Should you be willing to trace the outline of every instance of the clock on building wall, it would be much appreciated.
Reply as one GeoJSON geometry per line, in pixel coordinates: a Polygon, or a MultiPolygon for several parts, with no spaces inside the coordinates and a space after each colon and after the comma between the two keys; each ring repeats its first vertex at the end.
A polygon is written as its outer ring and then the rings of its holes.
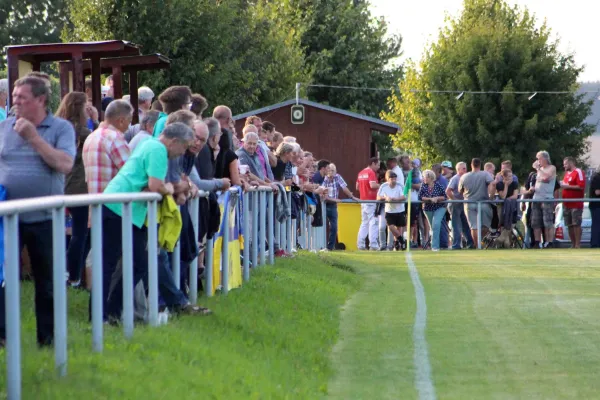
{"type": "Polygon", "coordinates": [[[303,124],[305,120],[305,110],[303,105],[297,104],[299,105],[293,105],[291,108],[291,120],[292,124],[303,124]]]}

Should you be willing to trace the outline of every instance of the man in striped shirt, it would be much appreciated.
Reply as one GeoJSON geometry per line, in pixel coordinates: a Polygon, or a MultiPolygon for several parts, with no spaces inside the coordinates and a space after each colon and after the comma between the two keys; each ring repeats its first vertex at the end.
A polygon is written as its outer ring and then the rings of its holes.
{"type": "Polygon", "coordinates": [[[131,106],[128,102],[121,100],[115,100],[108,105],[105,114],[105,121],[101,123],[98,129],[88,136],[84,144],[83,151],[83,160],[88,188],[88,193],[92,194],[97,193],[102,193],[110,181],[116,176],[118,172],[128,159],[130,155],[130,149],[124,137],[124,133],[131,122],[133,110],[131,106]]]}
{"type": "Polygon", "coordinates": [[[338,175],[336,165],[330,162],[327,167],[327,174],[324,178],[323,185],[327,189],[326,206],[326,212],[327,222],[329,225],[329,233],[327,245],[327,250],[334,250],[337,238],[338,224],[338,215],[337,204],[341,201],[339,198],[339,191],[340,189],[350,198],[354,200],[358,200],[348,188],[346,183],[339,173],[338,175]]]}

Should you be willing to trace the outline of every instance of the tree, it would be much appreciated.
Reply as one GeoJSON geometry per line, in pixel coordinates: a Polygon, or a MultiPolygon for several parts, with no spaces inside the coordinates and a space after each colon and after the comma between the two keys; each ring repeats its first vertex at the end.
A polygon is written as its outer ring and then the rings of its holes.
{"type": "Polygon", "coordinates": [[[62,29],[68,25],[68,11],[66,5],[66,0],[30,0],[26,1],[0,0],[0,51],[2,51],[2,57],[0,57],[0,69],[4,69],[6,66],[4,47],[9,45],[26,44],[51,43],[61,42],[60,37],[62,29]]]}
{"type": "Polygon", "coordinates": [[[448,18],[436,42],[427,49],[419,66],[411,65],[406,72],[406,79],[399,84],[402,95],[392,95],[389,100],[391,109],[384,117],[399,124],[403,130],[395,139],[396,146],[412,150],[428,162],[446,159],[468,161],[475,156],[498,164],[505,159],[510,159],[516,172],[522,176],[530,170],[536,152],[543,149],[548,150],[556,164],[566,156],[582,157],[586,150],[586,139],[595,128],[584,122],[590,111],[591,103],[577,94],[577,78],[583,69],[575,65],[573,54],[561,54],[557,49],[557,43],[550,40],[550,29],[545,23],[537,29],[535,17],[525,9],[510,7],[503,0],[465,0],[463,14],[456,19],[448,18]],[[492,94],[464,94],[459,100],[456,93],[434,93],[427,90],[499,92],[492,94]],[[568,91],[568,94],[538,94],[529,100],[534,91],[568,91]],[[522,95],[511,92],[528,92],[522,95]]]}
{"type": "Polygon", "coordinates": [[[248,5],[246,0],[229,0],[225,2],[204,0],[72,0],[70,10],[73,27],[63,37],[68,40],[91,40],[124,39],[141,45],[144,53],[160,52],[171,59],[171,68],[167,70],[142,74],[138,82],[150,85],[157,94],[170,85],[184,84],[207,97],[212,106],[223,104],[229,105],[235,114],[284,100],[294,95],[295,82],[306,79],[303,56],[299,46],[299,40],[293,32],[280,26],[265,15],[260,8],[248,5]]]}
{"type": "MultiPolygon", "coordinates": [[[[299,32],[306,62],[310,70],[310,83],[323,85],[380,88],[393,88],[402,74],[402,68],[394,63],[401,54],[401,37],[393,35],[388,36],[386,21],[382,18],[373,18],[369,10],[367,2],[355,0],[263,0],[262,4],[270,8],[272,18],[281,21],[286,26],[299,32]]],[[[390,91],[354,90],[319,87],[310,87],[307,91],[308,99],[375,117],[386,107],[386,99],[390,91]]]]}

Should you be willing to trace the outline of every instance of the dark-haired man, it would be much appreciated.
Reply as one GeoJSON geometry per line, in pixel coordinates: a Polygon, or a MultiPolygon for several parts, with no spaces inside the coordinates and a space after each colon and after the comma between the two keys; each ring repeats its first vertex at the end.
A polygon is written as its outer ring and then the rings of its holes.
{"type": "MultiPolygon", "coordinates": [[[[7,200],[22,199],[44,196],[64,194],[65,175],[72,169],[76,152],[74,128],[70,123],[49,113],[46,106],[50,92],[46,81],[38,77],[29,76],[15,81],[12,104],[13,115],[0,123],[0,183],[7,191],[7,200]]],[[[35,304],[37,323],[37,341],[40,346],[52,345],[54,332],[53,311],[53,285],[52,210],[47,210],[19,214],[19,246],[27,246],[33,271],[35,288],[35,304]]],[[[5,298],[4,288],[0,284],[0,347],[4,346],[5,332],[5,298]]]]}
{"type": "MultiPolygon", "coordinates": [[[[562,161],[566,172],[564,179],[560,183],[562,190],[562,197],[565,199],[570,199],[585,198],[584,192],[586,184],[586,180],[585,173],[579,168],[577,168],[575,159],[572,157],[567,157],[562,161]]],[[[563,206],[564,223],[568,226],[569,236],[573,248],[580,248],[582,232],[582,218],[584,202],[565,202],[563,206]]]]}
{"type": "Polygon", "coordinates": [[[328,166],[332,163],[328,160],[322,159],[317,164],[317,170],[313,176],[312,178],[312,182],[319,185],[323,185],[324,180],[328,173],[328,166]]]}
{"type": "MultiPolygon", "coordinates": [[[[361,223],[358,235],[357,246],[359,250],[366,250],[366,238],[369,237],[369,246],[372,251],[379,251],[378,240],[378,217],[375,213],[376,209],[376,203],[372,203],[365,203],[361,204],[361,223]]],[[[379,170],[379,159],[375,157],[370,158],[368,167],[359,172],[356,184],[356,188],[360,194],[360,199],[373,201],[377,200],[377,193],[380,186],[378,182],[377,173],[379,170]]]]}
{"type": "Polygon", "coordinates": [[[159,100],[162,105],[164,111],[160,116],[154,128],[153,136],[158,139],[167,122],[168,114],[181,110],[189,110],[192,104],[192,92],[188,86],[172,86],[163,91],[159,96],[159,100]]]}

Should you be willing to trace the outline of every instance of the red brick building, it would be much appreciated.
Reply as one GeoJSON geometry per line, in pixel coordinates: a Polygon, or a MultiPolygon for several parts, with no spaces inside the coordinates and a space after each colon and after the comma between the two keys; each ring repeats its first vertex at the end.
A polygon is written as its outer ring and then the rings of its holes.
{"type": "Polygon", "coordinates": [[[296,100],[291,100],[244,113],[233,117],[236,122],[236,130],[240,137],[247,117],[255,115],[276,125],[276,130],[280,132],[285,136],[294,136],[305,151],[309,151],[313,153],[316,159],[326,159],[336,164],[338,171],[344,178],[352,190],[359,171],[367,166],[369,158],[377,155],[377,148],[372,139],[372,133],[378,132],[393,134],[399,130],[398,125],[389,122],[299,98],[299,104],[304,105],[304,123],[297,125],[291,123],[291,107],[296,104],[296,100]]]}

